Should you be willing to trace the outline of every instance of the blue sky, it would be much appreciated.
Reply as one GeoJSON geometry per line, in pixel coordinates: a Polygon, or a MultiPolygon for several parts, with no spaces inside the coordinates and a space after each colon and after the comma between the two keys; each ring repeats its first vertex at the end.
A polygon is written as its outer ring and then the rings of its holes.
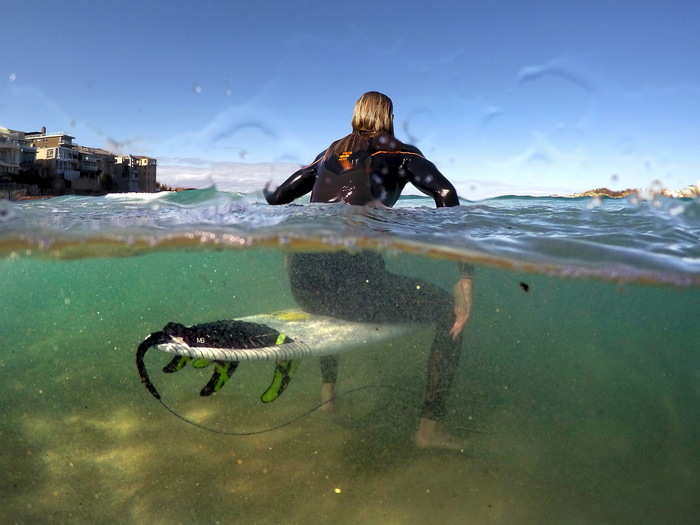
{"type": "Polygon", "coordinates": [[[162,180],[203,185],[213,180],[219,185],[241,190],[236,180],[262,185],[266,177],[279,179],[296,163],[307,163],[330,142],[348,132],[352,104],[364,90],[382,90],[394,99],[397,137],[420,147],[469,199],[492,193],[574,191],[597,187],[647,187],[655,178],[672,189],[696,183],[700,178],[700,66],[700,2],[368,2],[342,3],[307,1],[273,2],[73,2],[63,5],[38,1],[10,3],[3,8],[2,57],[0,64],[0,125],[26,131],[41,128],[72,133],[80,143],[154,156],[160,159],[162,180]],[[265,163],[251,169],[254,176],[240,178],[241,163],[265,163]]]}

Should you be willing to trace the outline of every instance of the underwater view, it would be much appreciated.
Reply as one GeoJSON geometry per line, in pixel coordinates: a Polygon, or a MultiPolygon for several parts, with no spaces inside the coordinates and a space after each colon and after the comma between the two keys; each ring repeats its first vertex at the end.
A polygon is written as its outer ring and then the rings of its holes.
{"type": "Polygon", "coordinates": [[[700,327],[700,201],[691,199],[496,198],[435,210],[431,199],[404,196],[394,208],[307,204],[268,207],[260,193],[238,194],[210,188],[178,193],[110,194],[103,197],[69,196],[25,202],[0,201],[0,350],[0,523],[276,523],[401,524],[425,523],[692,524],[700,511],[700,327]],[[173,356],[153,350],[143,359],[168,411],[143,385],[134,356],[143,339],[172,322],[187,326],[300,308],[290,284],[290,259],[305,254],[379,254],[389,272],[450,292],[464,262],[472,268],[473,293],[458,364],[446,403],[445,428],[464,445],[458,449],[420,448],[414,441],[426,384],[426,368],[435,326],[420,323],[390,339],[355,345],[340,353],[334,410],[321,404],[319,357],[303,358],[283,394],[273,402],[260,402],[276,367],[272,360],[242,361],[225,385],[211,396],[199,395],[213,369],[187,367],[172,375],[161,372],[173,356]]]}

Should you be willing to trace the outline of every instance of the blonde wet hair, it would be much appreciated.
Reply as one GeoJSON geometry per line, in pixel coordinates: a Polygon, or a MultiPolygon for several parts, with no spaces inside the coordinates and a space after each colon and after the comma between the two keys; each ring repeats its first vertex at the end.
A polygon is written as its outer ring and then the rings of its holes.
{"type": "Polygon", "coordinates": [[[353,132],[365,133],[373,136],[378,135],[394,135],[393,120],[393,103],[389,97],[379,92],[373,91],[364,93],[356,102],[353,110],[352,121],[352,126],[353,132]]]}

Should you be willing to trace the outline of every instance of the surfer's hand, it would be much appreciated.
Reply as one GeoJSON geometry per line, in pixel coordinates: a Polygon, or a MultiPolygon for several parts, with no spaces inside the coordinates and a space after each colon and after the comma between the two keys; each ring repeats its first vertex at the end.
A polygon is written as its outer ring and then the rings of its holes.
{"type": "Polygon", "coordinates": [[[455,285],[453,290],[455,302],[454,305],[455,321],[449,333],[453,340],[456,340],[462,332],[470,316],[472,292],[472,280],[468,277],[462,277],[455,285]]]}
{"type": "Polygon", "coordinates": [[[274,191],[270,189],[271,185],[272,184],[268,181],[265,185],[262,191],[263,195],[266,200],[268,204],[277,204],[273,201],[275,201],[274,197],[275,193],[274,191]]]}

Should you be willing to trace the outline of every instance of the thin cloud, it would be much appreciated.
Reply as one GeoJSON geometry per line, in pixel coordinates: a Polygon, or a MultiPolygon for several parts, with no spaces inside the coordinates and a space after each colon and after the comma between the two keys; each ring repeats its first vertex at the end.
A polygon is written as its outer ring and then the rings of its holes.
{"type": "Polygon", "coordinates": [[[596,91],[591,81],[582,74],[578,72],[566,65],[564,59],[554,59],[544,64],[525,66],[520,69],[517,75],[518,82],[522,84],[535,81],[544,77],[549,76],[559,78],[579,87],[585,91],[591,94],[596,91]]]}

